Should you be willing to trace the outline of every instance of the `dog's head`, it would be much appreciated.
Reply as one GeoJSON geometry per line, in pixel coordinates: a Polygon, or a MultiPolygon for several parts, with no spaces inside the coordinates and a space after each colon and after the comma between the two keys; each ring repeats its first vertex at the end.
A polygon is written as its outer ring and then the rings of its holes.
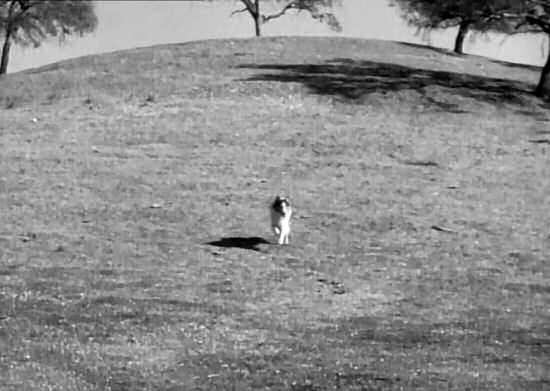
{"type": "Polygon", "coordinates": [[[290,213],[291,211],[290,203],[288,199],[284,197],[277,196],[274,201],[272,205],[273,210],[280,214],[284,216],[290,213]]]}

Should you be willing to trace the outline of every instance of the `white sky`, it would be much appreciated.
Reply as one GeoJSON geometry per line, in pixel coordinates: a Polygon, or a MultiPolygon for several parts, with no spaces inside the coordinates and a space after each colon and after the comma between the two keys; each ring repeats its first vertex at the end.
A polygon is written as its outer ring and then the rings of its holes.
{"type": "MultiPolygon", "coordinates": [[[[10,59],[9,72],[35,67],[69,58],[85,55],[167,43],[174,43],[212,38],[251,37],[254,31],[252,19],[245,13],[230,17],[231,12],[242,7],[239,0],[199,1],[96,1],[96,11],[100,24],[95,32],[82,38],[71,37],[61,46],[54,40],[45,43],[38,49],[12,46],[10,59]]],[[[305,14],[297,16],[291,14],[263,25],[264,36],[283,35],[337,35],[350,37],[371,38],[429,44],[433,46],[452,48],[456,29],[431,33],[429,39],[416,35],[415,29],[406,25],[399,16],[396,9],[388,6],[386,0],[342,0],[343,6],[334,10],[343,27],[343,33],[335,33],[326,26],[308,18],[305,14]]],[[[548,44],[544,35],[523,35],[515,36],[493,35],[489,37],[478,36],[475,40],[466,39],[464,52],[514,62],[543,65],[548,44]]]]}

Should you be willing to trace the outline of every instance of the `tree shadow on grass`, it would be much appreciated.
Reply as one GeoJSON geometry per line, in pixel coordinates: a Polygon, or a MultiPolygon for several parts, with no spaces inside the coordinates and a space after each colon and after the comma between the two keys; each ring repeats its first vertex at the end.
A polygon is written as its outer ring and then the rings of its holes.
{"type": "Polygon", "coordinates": [[[496,64],[498,64],[509,68],[520,69],[526,69],[531,71],[538,72],[537,73],[542,71],[542,67],[541,66],[526,64],[516,63],[505,61],[493,59],[489,60],[496,64]]]}
{"type": "Polygon", "coordinates": [[[457,57],[462,57],[467,56],[467,54],[463,54],[457,53],[450,49],[431,46],[428,46],[424,44],[420,44],[409,42],[397,42],[399,45],[416,49],[429,51],[444,55],[452,56],[457,57]]]}
{"type": "Polygon", "coordinates": [[[249,250],[257,251],[261,251],[258,247],[258,245],[263,244],[270,244],[270,242],[265,239],[261,237],[225,237],[218,240],[204,243],[208,245],[226,248],[239,248],[249,250]]]}
{"type": "Polygon", "coordinates": [[[444,111],[463,113],[461,101],[445,101],[450,97],[468,98],[496,105],[505,103],[521,106],[526,105],[532,87],[527,83],[507,79],[491,78],[469,74],[410,67],[398,64],[338,58],[321,64],[243,64],[241,68],[259,69],[267,72],[252,76],[246,81],[266,81],[303,83],[312,93],[331,96],[349,101],[361,103],[369,94],[408,91],[413,91],[420,94],[425,104],[444,111]]]}

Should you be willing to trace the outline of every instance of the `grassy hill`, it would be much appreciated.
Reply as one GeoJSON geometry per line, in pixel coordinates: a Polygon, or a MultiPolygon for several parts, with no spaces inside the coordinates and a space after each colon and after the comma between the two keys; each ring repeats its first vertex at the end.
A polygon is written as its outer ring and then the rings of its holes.
{"type": "Polygon", "coordinates": [[[335,38],[267,38],[246,40],[217,40],[139,49],[71,60],[11,75],[0,80],[0,222],[0,374],[3,390],[444,390],[550,390],[550,284],[549,269],[550,239],[550,113],[547,106],[529,94],[538,78],[538,69],[403,43],[335,38]],[[296,213],[289,247],[273,246],[267,218],[269,199],[281,190],[291,197],[296,213]]]}

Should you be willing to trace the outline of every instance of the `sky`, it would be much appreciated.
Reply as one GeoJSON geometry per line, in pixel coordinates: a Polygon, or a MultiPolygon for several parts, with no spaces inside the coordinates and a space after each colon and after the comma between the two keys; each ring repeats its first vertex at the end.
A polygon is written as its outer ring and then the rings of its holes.
{"type": "MultiPolygon", "coordinates": [[[[241,2],[237,0],[185,1],[164,1],[158,0],[124,1],[100,0],[95,2],[99,24],[97,30],[83,37],[69,37],[66,42],[60,44],[57,39],[48,40],[38,48],[12,46],[8,71],[13,72],[79,56],[163,44],[218,38],[237,38],[252,37],[254,33],[253,21],[247,13],[240,13],[230,16],[232,12],[242,8],[241,2]]],[[[343,28],[342,33],[336,33],[323,24],[313,20],[304,13],[297,15],[290,14],[263,25],[263,36],[291,35],[320,36],[334,35],[348,37],[381,39],[425,44],[445,48],[452,48],[456,30],[435,31],[426,36],[417,34],[416,29],[405,24],[396,8],[389,6],[387,0],[342,0],[342,6],[334,8],[343,28]]],[[[543,65],[548,45],[545,35],[522,35],[510,36],[499,34],[492,34],[487,36],[478,36],[474,40],[467,38],[464,47],[466,53],[486,56],[505,61],[537,65],[543,65]]],[[[262,7],[266,10],[270,6],[266,4],[262,7]]]]}

